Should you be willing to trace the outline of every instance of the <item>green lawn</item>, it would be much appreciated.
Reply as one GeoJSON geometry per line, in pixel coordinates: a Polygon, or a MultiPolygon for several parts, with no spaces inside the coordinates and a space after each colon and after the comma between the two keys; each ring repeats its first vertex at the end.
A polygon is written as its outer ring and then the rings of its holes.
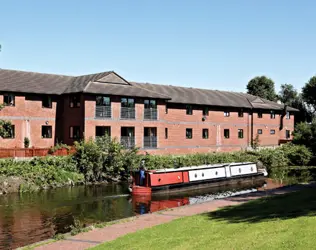
{"type": "Polygon", "coordinates": [[[166,250],[173,249],[278,249],[316,249],[316,189],[308,188],[308,189],[286,195],[271,197],[249,202],[239,206],[225,208],[211,213],[178,219],[171,222],[136,232],[98,246],[93,249],[162,249],[166,250]]]}

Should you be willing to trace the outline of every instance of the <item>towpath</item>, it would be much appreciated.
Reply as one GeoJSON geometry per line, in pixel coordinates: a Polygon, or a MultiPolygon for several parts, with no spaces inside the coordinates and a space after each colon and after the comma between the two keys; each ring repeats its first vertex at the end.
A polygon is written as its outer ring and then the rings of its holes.
{"type": "Polygon", "coordinates": [[[190,216],[206,212],[209,212],[227,206],[238,205],[245,202],[267,196],[274,195],[278,195],[295,191],[309,187],[316,187],[315,183],[307,185],[298,185],[294,186],[277,188],[269,190],[264,190],[238,196],[231,197],[218,200],[215,200],[203,203],[178,207],[170,210],[166,210],[150,214],[139,216],[127,221],[123,221],[100,229],[94,229],[91,231],[79,234],[75,236],[67,237],[66,239],[37,247],[34,249],[39,250],[80,250],[89,248],[95,246],[104,242],[113,240],[124,235],[135,232],[139,230],[152,227],[161,224],[166,223],[178,218],[186,216],[190,216]]]}

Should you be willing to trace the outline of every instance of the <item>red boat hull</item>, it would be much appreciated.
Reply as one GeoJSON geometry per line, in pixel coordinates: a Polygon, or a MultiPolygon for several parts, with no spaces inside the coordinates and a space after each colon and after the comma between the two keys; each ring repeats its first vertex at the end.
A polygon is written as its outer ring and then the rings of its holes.
{"type": "Polygon", "coordinates": [[[143,196],[151,196],[152,192],[152,189],[149,187],[147,187],[134,185],[132,187],[132,195],[143,196]]]}

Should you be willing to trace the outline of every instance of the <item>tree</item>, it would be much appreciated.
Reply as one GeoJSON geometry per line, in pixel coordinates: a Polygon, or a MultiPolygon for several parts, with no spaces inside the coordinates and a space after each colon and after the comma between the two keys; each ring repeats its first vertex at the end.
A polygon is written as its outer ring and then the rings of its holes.
{"type": "Polygon", "coordinates": [[[304,145],[307,147],[316,155],[316,122],[314,121],[310,124],[308,124],[304,122],[297,124],[293,133],[293,143],[296,144],[300,145],[304,145]]]}
{"type": "Polygon", "coordinates": [[[287,105],[290,105],[297,100],[298,96],[298,92],[297,91],[294,87],[293,85],[289,84],[282,84],[281,87],[281,89],[279,93],[279,100],[283,103],[287,105]]]}
{"type": "Polygon", "coordinates": [[[301,111],[295,114],[295,122],[296,124],[302,122],[311,122],[312,120],[312,115],[308,107],[304,101],[301,94],[298,94],[298,92],[294,87],[293,85],[289,84],[281,84],[281,89],[278,96],[279,100],[286,105],[297,109],[301,111]]]}
{"type": "Polygon", "coordinates": [[[275,85],[273,81],[265,76],[259,76],[250,80],[247,86],[247,93],[250,94],[261,97],[262,98],[267,99],[271,101],[276,101],[276,98],[277,96],[275,92],[275,85]]]}
{"type": "Polygon", "coordinates": [[[316,76],[314,76],[308,81],[310,82],[306,83],[302,90],[302,96],[305,102],[309,105],[311,109],[313,114],[315,114],[316,108],[316,76]]]}

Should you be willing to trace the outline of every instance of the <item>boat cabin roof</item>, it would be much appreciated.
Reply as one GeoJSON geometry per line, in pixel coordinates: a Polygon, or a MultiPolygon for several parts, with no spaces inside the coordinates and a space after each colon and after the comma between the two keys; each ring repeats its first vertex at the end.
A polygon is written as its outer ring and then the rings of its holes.
{"type": "Polygon", "coordinates": [[[239,163],[225,163],[208,165],[194,166],[189,167],[173,168],[162,169],[154,170],[148,170],[145,172],[150,173],[161,173],[185,171],[197,170],[202,169],[217,168],[227,166],[240,166],[242,165],[257,164],[253,162],[241,162],[239,163]]]}

